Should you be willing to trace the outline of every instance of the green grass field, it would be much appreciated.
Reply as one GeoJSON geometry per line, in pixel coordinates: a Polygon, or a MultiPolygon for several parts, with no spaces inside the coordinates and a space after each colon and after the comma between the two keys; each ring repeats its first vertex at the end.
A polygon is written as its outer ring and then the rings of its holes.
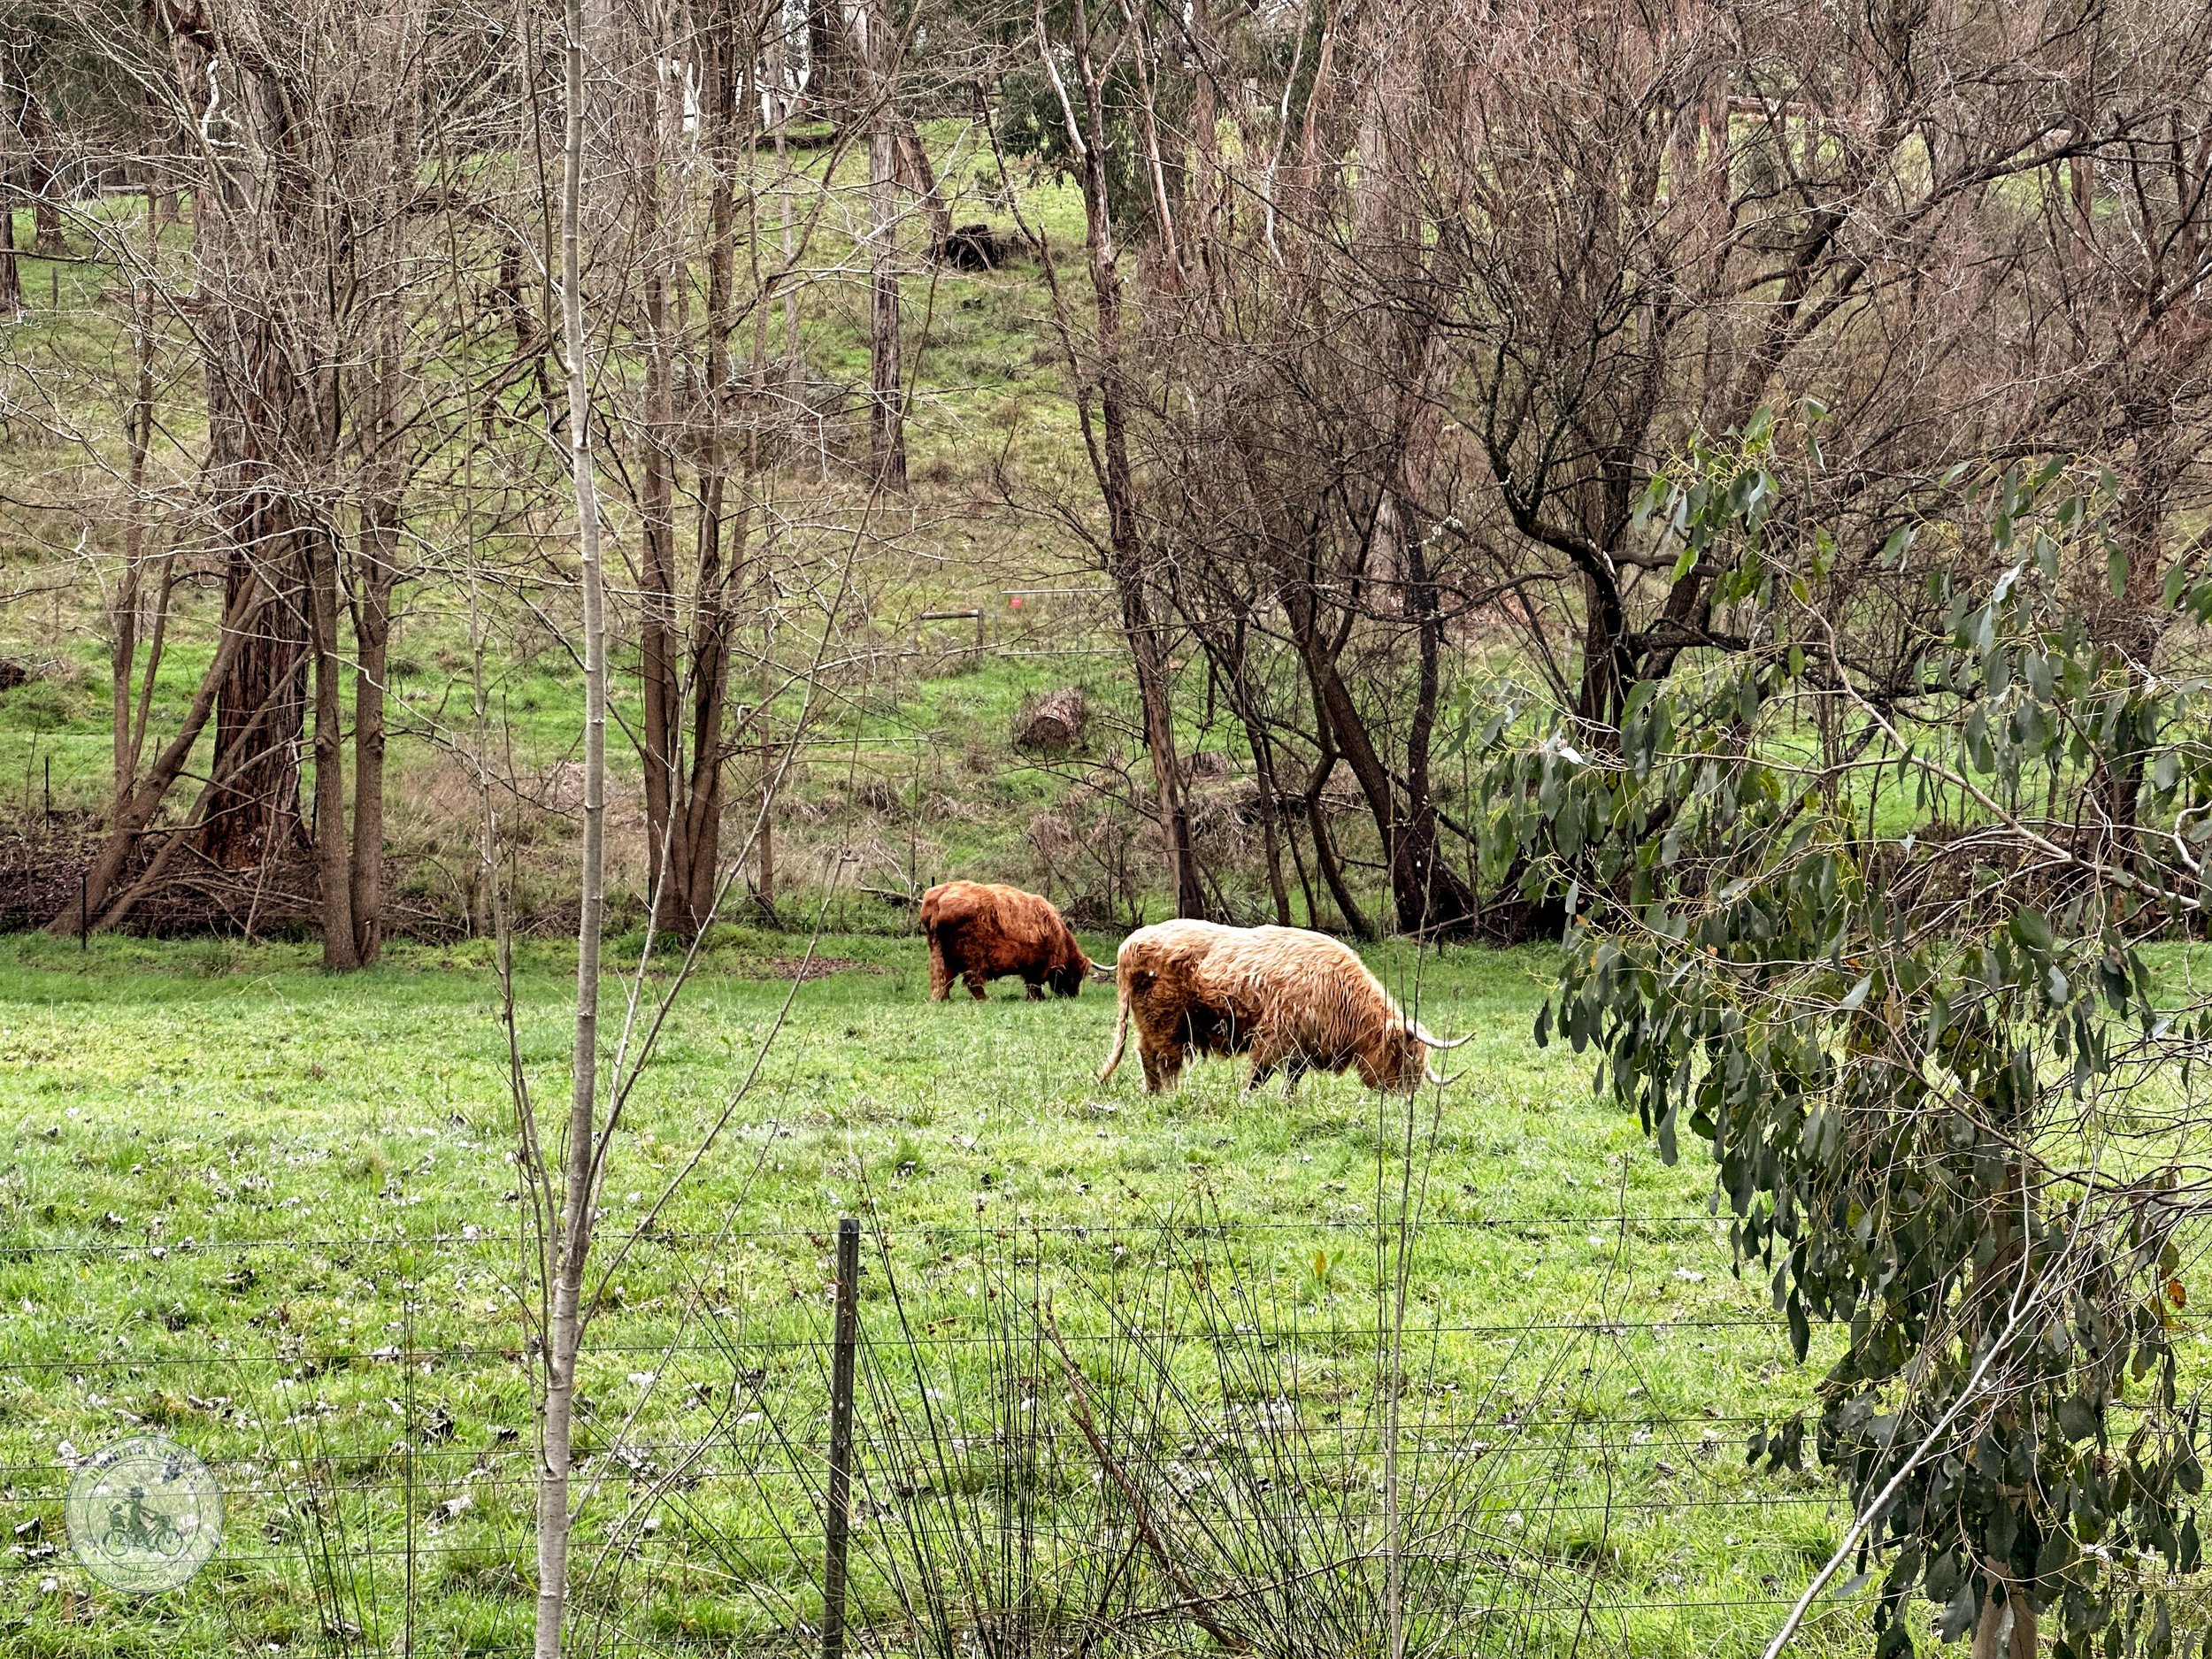
{"type": "MultiPolygon", "coordinates": [[[[483,950],[403,947],[364,976],[325,977],[299,946],[1,941],[0,1437],[12,1549],[0,1583],[0,1645],[23,1654],[527,1650],[531,1402],[517,1264],[522,1237],[496,983],[483,950]],[[200,1450],[230,1492],[225,1548],[187,1591],[134,1601],[96,1586],[68,1554],[60,1503],[70,1459],[145,1425],[200,1450]]],[[[597,1640],[785,1651],[816,1609],[819,1521],[806,1448],[819,1442],[830,1233],[848,1213],[880,1230],[889,1261],[864,1280],[864,1441],[916,1379],[949,1421],[993,1413],[990,1339],[1042,1285],[1076,1352],[1130,1363],[1193,1248],[1235,1278],[1245,1323],[1177,1350],[1187,1401],[1236,1395],[1224,1347],[1294,1373],[1299,1406],[1347,1448],[1337,1493],[1369,1490],[1378,1212],[1394,1214],[1405,1124],[1347,1079],[1243,1096],[1240,1066],[1201,1066],[1176,1096],[1147,1099],[1130,1069],[1097,1087],[1112,998],[930,1005],[917,941],[836,936],[814,947],[840,968],[791,989],[804,940],[732,933],[677,1005],[608,1183],[603,1250],[627,1234],[757,1060],[788,996],[791,1010],[719,1143],[603,1289],[585,1372],[581,1479],[603,1480],[582,1529],[600,1567],[579,1601],[597,1640]]],[[[1456,1592],[1502,1601],[1495,1651],[1755,1653],[1839,1530],[1841,1506],[1815,1476],[1746,1470],[1747,1424],[1800,1408],[1814,1374],[1792,1363],[1757,1276],[1731,1277],[1695,1154],[1671,1171],[1590,1094],[1578,1062],[1531,1043],[1543,955],[1388,952],[1377,964],[1433,1026],[1481,1033],[1430,1137],[1420,1102],[1421,1230],[1409,1266],[1411,1446],[1481,1473],[1482,1560],[1508,1562],[1498,1582],[1456,1592]]],[[[540,949],[518,976],[520,1045],[539,1099],[565,1097],[568,984],[560,951],[540,949]]],[[[887,1652],[901,1492],[864,1479],[856,1645],[887,1652]]],[[[1057,1418],[1043,1508],[1072,1535],[1099,1487],[1083,1447],[1057,1418]]],[[[1193,1629],[1155,1620],[1129,1640],[1152,1652],[1206,1644],[1193,1629]]],[[[965,1495],[1003,1517],[1005,1490],[985,1480],[965,1495]]],[[[1181,1295],[1181,1337],[1205,1325],[1181,1295]]],[[[1064,1392],[1026,1380],[1051,1412],[1064,1392]]]]}

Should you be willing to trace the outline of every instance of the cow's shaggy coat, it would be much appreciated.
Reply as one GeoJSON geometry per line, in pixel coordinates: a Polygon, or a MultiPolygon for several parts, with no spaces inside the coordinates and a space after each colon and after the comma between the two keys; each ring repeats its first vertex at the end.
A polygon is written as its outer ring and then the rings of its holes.
{"type": "Polygon", "coordinates": [[[1114,1041],[1099,1079],[1109,1080],[1121,1060],[1133,1018],[1148,1091],[1157,1094],[1175,1086],[1187,1057],[1249,1053],[1252,1067],[1248,1087],[1256,1087],[1281,1067],[1291,1087],[1309,1068],[1339,1073],[1355,1067],[1368,1087],[1410,1093],[1433,1074],[1428,1064],[1431,1047],[1448,1047],[1408,1019],[1385,987],[1343,942],[1309,930],[1271,926],[1246,929],[1179,919],[1140,929],[1125,939],[1117,957],[1118,1014],[1114,1041]]]}
{"type": "Polygon", "coordinates": [[[956,881],[932,887],[923,897],[919,916],[930,948],[931,1001],[944,1001],[955,979],[962,979],[975,999],[984,998],[987,981],[1002,977],[1020,976],[1030,1000],[1041,1000],[1045,986],[1064,998],[1077,995],[1092,966],[1058,910],[1043,897],[1010,886],[956,881]]]}

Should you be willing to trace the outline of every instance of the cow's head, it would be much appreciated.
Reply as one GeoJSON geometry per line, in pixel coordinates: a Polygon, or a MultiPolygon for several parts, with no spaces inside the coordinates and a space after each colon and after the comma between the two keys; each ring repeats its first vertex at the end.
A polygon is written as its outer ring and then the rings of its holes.
{"type": "Polygon", "coordinates": [[[1472,1034],[1449,1040],[1437,1037],[1417,1020],[1408,1018],[1388,1025],[1371,1053],[1361,1056],[1360,1068],[1364,1081],[1371,1087],[1410,1094],[1425,1083],[1444,1086],[1455,1081],[1460,1074],[1445,1075],[1438,1071],[1431,1057],[1432,1051],[1450,1050],[1472,1041],[1472,1034]]]}
{"type": "Polygon", "coordinates": [[[1061,997],[1072,998],[1079,995],[1086,979],[1094,972],[1094,966],[1071,939],[1067,953],[1047,971],[1045,982],[1053,994],[1061,997]]]}

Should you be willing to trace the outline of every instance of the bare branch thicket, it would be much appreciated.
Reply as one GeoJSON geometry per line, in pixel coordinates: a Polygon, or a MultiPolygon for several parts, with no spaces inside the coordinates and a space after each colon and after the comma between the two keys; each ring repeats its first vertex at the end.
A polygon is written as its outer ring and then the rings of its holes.
{"type": "MultiPolygon", "coordinates": [[[[1437,773],[1462,741],[1484,658],[1509,652],[1604,749],[1637,690],[1740,643],[1737,623],[1640,512],[1659,472],[1695,435],[1742,428],[1763,406],[1811,399],[1823,409],[1817,499],[1786,503],[1837,541],[1826,595],[1878,685],[1893,689],[1910,671],[1899,646],[1930,602],[1880,556],[1954,465],[1988,478],[2025,456],[2087,457],[2124,480],[2133,587],[2116,596],[2084,588],[2083,611],[2138,663],[2157,651],[2157,574],[2186,542],[2203,495],[2205,218],[2206,35],[2193,5],[2009,8],[1970,29],[1930,15],[1881,23],[1757,4],[1601,18],[1532,0],[1480,16],[1428,3],[1310,15],[1294,40],[1171,19],[1111,42],[1118,64],[1142,60],[1118,104],[1133,148],[1161,131],[1174,238],[1157,237],[1131,306],[1135,499],[1167,602],[1233,688],[1269,796],[1293,830],[1305,818],[1316,866],[1350,926],[1363,921],[1311,804],[1340,757],[1377,822],[1399,927],[1518,931],[1556,923],[1556,908],[1474,891],[1470,831],[1437,773]],[[1161,88],[1180,53],[1207,99],[1161,88]]],[[[2140,778],[2116,776],[2108,817],[2124,825],[2140,778]]]]}
{"type": "Polygon", "coordinates": [[[246,3],[128,15],[96,4],[54,8],[45,18],[110,89],[71,134],[92,173],[127,180],[142,196],[75,195],[65,220],[90,269],[116,273],[128,368],[104,381],[102,319],[50,342],[28,373],[68,415],[71,450],[34,511],[74,524],[108,593],[115,725],[114,812],[87,883],[89,910],[112,926],[138,902],[153,861],[213,880],[293,862],[312,868],[326,961],[342,967],[374,958],[383,930],[388,657],[404,583],[437,558],[452,507],[449,471],[481,441],[480,408],[516,376],[483,352],[492,333],[479,260],[513,241],[497,169],[478,165],[498,143],[497,109],[480,82],[514,84],[515,60],[486,37],[435,27],[421,10],[267,9],[246,3]],[[154,729],[157,680],[196,592],[221,585],[217,679],[173,734],[154,729]],[[163,824],[165,801],[204,730],[209,784],[188,817],[163,824]],[[312,824],[302,785],[302,727],[311,730],[312,824]]]}

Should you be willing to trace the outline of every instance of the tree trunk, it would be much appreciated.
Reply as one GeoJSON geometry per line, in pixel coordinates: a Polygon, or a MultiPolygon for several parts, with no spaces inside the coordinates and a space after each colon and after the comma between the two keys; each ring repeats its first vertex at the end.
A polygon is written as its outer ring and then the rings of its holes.
{"type": "MultiPolygon", "coordinates": [[[[219,633],[218,649],[179,729],[137,783],[86,876],[82,899],[88,910],[101,909],[144,832],[184,766],[214,711],[219,694],[257,620],[262,598],[256,590],[233,595],[219,633]]],[[[50,921],[47,931],[57,937],[74,933],[79,926],[79,906],[69,905],[50,921]]]]}
{"type": "MultiPolygon", "coordinates": [[[[19,314],[24,307],[14,231],[14,214],[12,204],[0,203],[0,313],[11,319],[19,314]]],[[[0,163],[0,179],[4,177],[4,165],[0,163]]]]}
{"type": "Polygon", "coordinates": [[[196,215],[195,232],[206,264],[224,280],[204,303],[208,321],[199,329],[205,361],[209,445],[204,472],[210,515],[227,551],[226,586],[231,609],[249,591],[265,594],[253,635],[238,653],[219,696],[211,772],[225,778],[202,826],[200,850],[221,869],[249,869],[301,846],[299,735],[304,717],[309,640],[306,534],[279,462],[288,449],[320,433],[323,413],[294,369],[280,334],[276,300],[264,289],[271,249],[252,245],[265,219],[234,225],[220,206],[196,215]],[[250,754],[239,749],[249,721],[261,728],[250,754]]]}
{"type": "Polygon", "coordinates": [[[849,122],[855,100],[855,79],[851,35],[845,23],[842,0],[812,0],[808,11],[806,97],[814,112],[841,131],[849,122]]]}
{"type": "Polygon", "coordinates": [[[59,196],[61,165],[57,148],[58,139],[36,88],[37,65],[35,58],[21,65],[25,79],[21,108],[21,128],[30,159],[34,197],[35,252],[42,257],[59,257],[66,253],[59,196]]]}
{"type": "Polygon", "coordinates": [[[315,780],[313,831],[325,967],[346,971],[359,966],[351,904],[352,887],[343,760],[342,703],[342,663],[340,656],[338,553],[334,539],[319,532],[309,538],[309,599],[311,633],[315,780]]]}
{"type": "Polygon", "coordinates": [[[1305,795],[1306,811],[1317,867],[1346,926],[1356,936],[1371,941],[1379,936],[1351,894],[1328,830],[1321,797],[1340,755],[1333,726],[1317,687],[1311,685],[1316,717],[1317,762],[1305,795]]]}
{"type": "Polygon", "coordinates": [[[929,224],[932,257],[941,257],[951,235],[950,209],[936,177],[932,162],[913,120],[903,112],[894,110],[896,129],[896,171],[900,183],[918,198],[929,224]]]}
{"type": "Polygon", "coordinates": [[[772,663],[764,642],[762,669],[762,707],[757,719],[760,733],[759,760],[759,795],[756,852],[757,877],[754,892],[760,911],[772,926],[780,926],[776,907],[777,874],[774,818],[777,762],[776,750],[769,736],[768,700],[772,691],[772,663]]]}
{"type": "MultiPolygon", "coordinates": [[[[178,559],[174,548],[162,557],[160,579],[151,609],[151,625],[134,707],[131,710],[125,767],[135,789],[139,766],[142,762],[165,648],[177,575],[178,559]]],[[[123,797],[119,795],[118,812],[119,817],[123,797]]]]}
{"type": "MultiPolygon", "coordinates": [[[[703,398],[687,434],[697,469],[696,555],[689,593],[693,618],[687,634],[681,623],[674,493],[678,453],[673,363],[677,347],[670,296],[683,277],[680,254],[653,265],[644,275],[646,425],[649,429],[641,490],[643,756],[650,879],[656,926],[687,938],[695,936],[711,917],[718,883],[726,721],[730,675],[729,560],[743,536],[742,515],[733,524],[726,507],[729,460],[722,394],[728,388],[737,226],[735,123],[745,103],[739,41],[724,18],[700,36],[703,60],[702,117],[710,157],[706,312],[699,374],[714,394],[703,398]]],[[[681,234],[681,226],[664,223],[653,159],[662,154],[665,114],[648,94],[646,157],[636,192],[653,246],[681,234]]],[[[757,352],[753,373],[756,395],[764,393],[764,362],[757,352]]]]}
{"type": "Polygon", "coordinates": [[[2147,704],[2144,687],[2152,672],[2166,615],[2161,595],[2165,555],[2166,496],[2176,465],[2169,411],[2147,411],[2135,426],[2133,463],[2126,471],[2115,516],[2117,541],[2128,563],[2122,593],[2111,594],[2101,572],[2089,578],[2097,589],[2085,609],[2093,635],[2103,643],[2129,687],[2114,741],[2105,745],[2093,795],[2104,812],[2102,856],[2117,865],[2130,865],[2138,856],[2141,804],[2151,734],[2138,730],[2139,710],[2147,704]]]}
{"type": "Polygon", "coordinates": [[[1308,797],[1309,824],[1317,864],[1333,899],[1337,905],[1348,930],[1362,940],[1379,940],[1380,933],[1367,918],[1350,890],[1327,826],[1317,780],[1308,797]]]}
{"type": "Polygon", "coordinates": [[[111,695],[112,776],[111,795],[115,818],[119,820],[131,792],[135,767],[132,689],[139,641],[143,579],[144,480],[150,439],[152,386],[150,317],[151,296],[147,283],[134,283],[132,293],[134,377],[133,403],[126,415],[127,489],[124,565],[112,604],[111,695]]]}
{"type": "Polygon", "coordinates": [[[1970,1659],[2037,1659],[2039,1617],[2024,1594],[2016,1594],[2008,1602],[2001,1603],[1993,1594],[1985,1598],[1970,1649],[1970,1659]],[[2008,1607],[2014,1614],[2008,1640],[2001,1643],[2000,1634],[2008,1607]]]}
{"type": "Polygon", "coordinates": [[[299,153],[305,136],[260,68],[242,66],[199,8],[155,0],[149,15],[169,43],[180,85],[196,98],[216,73],[240,74],[225,112],[249,137],[226,148],[218,177],[196,190],[193,222],[198,281],[194,327],[205,363],[208,438],[204,475],[209,518],[227,556],[227,609],[255,590],[265,596],[253,636],[235,656],[219,695],[211,774],[220,783],[201,823],[200,851],[222,869],[245,869],[302,846],[299,738],[305,712],[310,622],[305,592],[310,536],[325,529],[304,524],[295,480],[333,465],[335,408],[327,365],[335,349],[315,287],[291,265],[312,215],[313,172],[299,153]]]}
{"type": "MultiPolygon", "coordinates": [[[[142,709],[134,711],[132,688],[142,618],[144,576],[145,480],[153,428],[153,353],[154,293],[150,280],[140,280],[132,288],[134,377],[133,401],[126,419],[127,445],[125,567],[114,603],[114,642],[111,664],[111,701],[114,722],[112,796],[114,818],[119,823],[134,786],[161,654],[175,568],[173,550],[165,560],[142,709]]],[[[150,265],[158,247],[150,222],[148,255],[150,265]]],[[[0,220],[10,216],[1,208],[0,220]]]]}
{"type": "Polygon", "coordinates": [[[1218,672],[1244,732],[1254,759],[1264,864],[1277,923],[1284,926],[1292,926],[1292,910],[1283,872],[1278,787],[1272,741],[1249,679],[1246,619],[1240,615],[1226,640],[1210,640],[1202,629],[1199,634],[1218,672]]]}
{"type": "Polygon", "coordinates": [[[1430,768],[1430,747],[1441,693],[1440,659],[1445,641],[1439,597],[1426,564],[1425,540],[1409,504],[1402,501],[1394,518],[1401,533],[1407,609],[1416,621],[1417,667],[1416,695],[1409,716],[1402,808],[1392,830],[1392,876],[1401,928],[1409,933],[1463,934],[1472,928],[1480,909],[1474,893],[1440,853],[1438,820],[1430,768]]]}
{"type": "Polygon", "coordinates": [[[250,490],[237,504],[226,580],[227,609],[236,611],[245,600],[257,618],[253,634],[233,657],[219,693],[211,770],[227,779],[211,804],[199,837],[202,852],[221,869],[245,869],[297,847],[302,840],[298,735],[303,720],[307,636],[304,600],[288,516],[274,495],[250,490]],[[257,544],[279,550],[273,558],[251,551],[257,544]]]}
{"type": "Polygon", "coordinates": [[[354,613],[357,659],[355,680],[355,788],[349,880],[356,959],[365,966],[380,956],[384,889],[383,844],[386,711],[390,626],[400,547],[401,509],[397,500],[379,494],[369,500],[357,568],[358,595],[354,613]]]}
{"type": "Polygon", "coordinates": [[[792,279],[795,268],[795,207],[792,191],[781,184],[787,175],[787,133],[795,96],[788,92],[787,30],[777,30],[772,55],[778,90],[773,128],[773,143],[778,188],[785,335],[785,374],[789,417],[795,422],[804,403],[806,378],[799,317],[799,284],[792,279]]]}
{"type": "Polygon", "coordinates": [[[569,415],[568,448],[578,523],[585,703],[582,826],[579,880],[580,917],[572,1095],[564,1153],[564,1178],[548,1290],[536,1525],[538,1571],[534,1659],[560,1659],[568,1594],[571,1517],[569,1502],[576,1363],[582,1335],[581,1291],[593,1232],[595,1196],[597,1037],[604,901],[605,738],[607,706],[606,618],[580,272],[586,39],[582,0],[565,0],[565,116],[560,227],[561,304],[569,415]]]}
{"type": "Polygon", "coordinates": [[[1576,710],[1578,719],[1594,741],[1616,733],[1629,687],[1630,668],[1625,657],[1626,621],[1616,584],[1586,571],[1583,581],[1585,618],[1580,676],[1576,710]]]}
{"type": "MultiPolygon", "coordinates": [[[[1147,177],[1152,196],[1158,238],[1157,264],[1160,280],[1170,293],[1182,290],[1184,273],[1174,207],[1171,200],[1156,109],[1156,98],[1148,66],[1153,50],[1146,26],[1147,11],[1122,0],[1123,15],[1138,44],[1131,57],[1138,81],[1137,126],[1142,142],[1147,177]]],[[[1202,73],[1194,78],[1202,82],[1209,78],[1202,73]]]]}
{"type": "Polygon", "coordinates": [[[649,887],[657,926],[677,930],[685,910],[680,872],[685,866],[680,825],[682,726],[673,493],[673,401],[669,273],[661,259],[657,189],[659,132],[649,90],[634,183],[649,267],[640,277],[643,291],[644,425],[640,509],[642,556],[640,626],[645,752],[641,757],[647,821],[649,887]]]}
{"type": "MultiPolygon", "coordinates": [[[[728,511],[729,453],[722,403],[710,399],[703,429],[698,436],[700,495],[693,624],[689,641],[691,680],[691,756],[680,824],[682,925],[695,935],[712,917],[719,882],[721,821],[725,800],[725,737],[731,680],[730,588],[745,541],[747,518],[728,511]]],[[[738,239],[736,177],[741,163],[737,124],[753,106],[748,54],[734,28],[725,27],[715,40],[709,70],[711,105],[710,134],[716,159],[710,209],[703,371],[710,383],[719,387],[733,377],[731,353],[738,239]]],[[[765,309],[757,313],[753,378],[756,407],[765,407],[765,309]]],[[[749,431],[748,472],[758,464],[757,433],[749,431]]]]}
{"type": "MultiPolygon", "coordinates": [[[[165,834],[158,849],[131,886],[105,907],[90,925],[95,932],[119,926],[139,900],[157,887],[188,838],[181,829],[204,824],[211,801],[229,780],[226,769],[211,773],[178,832],[165,834]]],[[[250,746],[273,709],[264,708],[258,720],[247,723],[240,747],[241,764],[250,759],[250,746]]]]}
{"type": "Polygon", "coordinates": [[[735,565],[745,530],[744,516],[727,517],[725,508],[726,482],[718,457],[716,472],[710,477],[700,508],[700,574],[692,642],[692,745],[680,835],[683,850],[680,888],[683,926],[695,935],[712,918],[718,882],[726,759],[724,752],[732,651],[727,597],[728,567],[735,565]]]}
{"type": "Polygon", "coordinates": [[[777,926],[775,839],[773,819],[776,758],[773,746],[767,739],[764,733],[760,748],[760,801],[757,841],[756,851],[757,876],[755,890],[760,910],[772,926],[777,926]]]}
{"type": "MultiPolygon", "coordinates": [[[[2033,1333],[2013,1332],[2007,1310],[2030,1308],[2038,1269],[2034,1248],[2038,1211],[2036,1176],[2025,1155],[2010,1157],[2001,1187],[1983,1200],[1981,1236],[1988,1241],[1989,1259],[1975,1268],[1970,1305],[1980,1309],[1978,1344],[1996,1343],[2010,1333],[2012,1353],[1999,1356],[2001,1364],[2034,1344],[2033,1333]]],[[[2028,1597],[2010,1577],[2010,1565],[1994,1555],[1984,1557],[1985,1592],[1971,1647],[1971,1659],[2037,1659],[2037,1617],[2028,1597]],[[2009,1641],[1999,1642],[2008,1606],[2012,1615],[2009,1641]]],[[[2030,1112],[2016,1100],[2011,1108],[1997,1112],[1997,1130],[2008,1137],[2026,1133],[2030,1112]]]]}
{"type": "MultiPolygon", "coordinates": [[[[1188,115],[1181,124],[1188,137],[1188,180],[1179,206],[1186,226],[1181,240],[1194,262],[1201,261],[1215,242],[1217,218],[1228,187],[1219,152],[1219,113],[1215,80],[1210,66],[1219,50],[1208,0],[1193,0],[1187,14],[1188,36],[1196,48],[1199,72],[1189,78],[1190,104],[1188,115]]],[[[1248,130],[1251,112],[1239,106],[1235,119],[1248,130]]],[[[1302,17],[1295,25],[1302,34],[1305,25],[1302,17]]]]}
{"type": "Polygon", "coordinates": [[[1427,622],[1423,626],[1425,659],[1411,726],[1416,743],[1409,757],[1420,768],[1398,789],[1340,672],[1330,643],[1320,637],[1310,598],[1290,605],[1293,635],[1313,687],[1318,710],[1354,772],[1383,840],[1399,926],[1405,933],[1462,932],[1471,926],[1479,906],[1440,852],[1435,808],[1427,787],[1427,732],[1432,724],[1437,694],[1435,642],[1427,622]]]}
{"type": "MultiPolygon", "coordinates": [[[[365,966],[380,957],[384,899],[384,795],[389,656],[395,593],[401,572],[406,495],[411,474],[405,323],[396,294],[380,286],[365,319],[370,362],[357,383],[360,396],[355,438],[365,449],[349,598],[355,646],[352,833],[348,871],[355,959],[365,966]]],[[[387,268],[399,268],[405,259],[403,226],[419,142],[414,105],[403,103],[394,121],[376,204],[387,240],[382,256],[387,268]]]]}
{"type": "MultiPolygon", "coordinates": [[[[1080,0],[1074,8],[1072,53],[1085,98],[1080,119],[1053,67],[1050,44],[1040,36],[1040,49],[1060,98],[1086,206],[1086,242],[1094,300],[1102,447],[1092,448],[1093,464],[1108,515],[1107,572],[1116,588],[1138,687],[1143,725],[1177,916],[1203,918],[1207,912],[1177,755],[1171,713],[1171,667],[1152,607],[1147,552],[1138,517],[1135,480],[1128,450],[1128,415],[1121,286],[1108,194],[1102,88],[1089,52],[1087,12],[1080,0]]],[[[1078,409],[1087,441],[1092,436],[1087,403],[1078,409]]]]}
{"type": "Polygon", "coordinates": [[[1263,734],[1254,743],[1264,862],[1278,925],[1289,927],[1293,921],[1291,906],[1282,866],[1277,790],[1271,760],[1266,757],[1266,745],[1263,734]]]}
{"type": "Polygon", "coordinates": [[[1172,726],[1170,671],[1141,574],[1127,573],[1125,565],[1115,579],[1121,592],[1124,628],[1135,665],[1146,743],[1155,781],[1158,816],[1168,856],[1177,916],[1204,918],[1208,912],[1200,879],[1190,818],[1172,726]]]}
{"type": "Polygon", "coordinates": [[[870,70],[870,204],[872,222],[871,334],[871,470],[878,488],[902,493],[908,487],[902,380],[897,237],[898,120],[891,94],[894,72],[891,23],[879,0],[865,12],[865,53],[870,70]]]}

